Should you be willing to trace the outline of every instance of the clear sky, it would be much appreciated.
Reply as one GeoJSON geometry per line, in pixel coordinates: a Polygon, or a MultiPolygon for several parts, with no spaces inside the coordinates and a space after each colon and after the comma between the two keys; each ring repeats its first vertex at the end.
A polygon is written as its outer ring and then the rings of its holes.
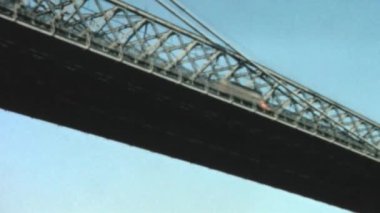
{"type": "MultiPolygon", "coordinates": [[[[206,168],[112,141],[6,111],[0,109],[0,213],[17,213],[86,212],[90,213],[111,212],[119,213],[123,212],[215,212],[219,213],[230,212],[328,212],[337,213],[346,211],[316,201],[206,168]]],[[[353,1],[341,0],[290,0],[286,1],[276,0],[184,0],[181,1],[203,20],[215,29],[249,57],[276,70],[280,73],[305,85],[379,122],[380,118],[379,102],[380,79],[380,1],[374,0],[353,1]]],[[[135,0],[130,2],[161,16],[167,17],[152,0],[135,0]]]]}

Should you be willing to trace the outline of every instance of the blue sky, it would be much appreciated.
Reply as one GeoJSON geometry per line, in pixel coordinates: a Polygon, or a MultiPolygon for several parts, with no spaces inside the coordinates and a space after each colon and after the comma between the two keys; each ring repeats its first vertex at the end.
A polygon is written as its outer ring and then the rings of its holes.
{"type": "MultiPolygon", "coordinates": [[[[341,209],[253,182],[123,144],[9,112],[0,109],[0,212],[8,213],[81,212],[215,212],[346,212],[341,209]]],[[[203,20],[215,29],[249,57],[274,69],[280,73],[305,85],[375,120],[380,121],[379,101],[380,81],[380,14],[380,2],[376,0],[370,1],[318,0],[313,1],[293,0],[286,1],[274,0],[207,0],[197,1],[183,0],[182,2],[203,20]]],[[[129,2],[149,11],[170,19],[152,0],[135,0],[129,2]]]]}

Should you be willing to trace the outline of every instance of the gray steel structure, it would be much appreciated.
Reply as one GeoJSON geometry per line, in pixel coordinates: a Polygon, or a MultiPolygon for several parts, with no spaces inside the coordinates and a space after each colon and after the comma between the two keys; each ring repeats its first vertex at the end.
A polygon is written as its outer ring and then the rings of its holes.
{"type": "MultiPolygon", "coordinates": [[[[376,165],[380,160],[379,151],[380,129],[378,124],[294,82],[255,62],[249,61],[237,53],[152,15],[142,11],[126,3],[114,0],[34,0],[24,0],[20,1],[0,0],[0,17],[51,37],[119,62],[142,71],[149,75],[160,77],[188,89],[224,102],[234,107],[288,127],[301,131],[311,137],[317,138],[346,149],[359,156],[364,157],[376,165]],[[264,109],[258,105],[262,98],[271,109],[264,109]]],[[[337,162],[345,166],[347,162],[337,162]]],[[[372,189],[366,189],[372,193],[372,189]]],[[[366,174],[362,176],[371,176],[366,174]]]]}
{"type": "Polygon", "coordinates": [[[329,99],[282,76],[270,69],[255,62],[249,61],[234,52],[200,36],[190,32],[157,17],[142,11],[126,3],[115,0],[28,0],[8,1],[0,0],[2,18],[11,19],[18,23],[35,29],[70,43],[96,52],[124,63],[140,66],[152,73],[183,86],[190,88],[228,102],[244,109],[293,127],[379,161],[380,133],[379,124],[329,99]],[[259,91],[272,110],[260,110],[256,101],[248,96],[234,94],[226,90],[220,91],[212,84],[218,84],[222,79],[227,79],[231,82],[249,91],[259,91]]]}

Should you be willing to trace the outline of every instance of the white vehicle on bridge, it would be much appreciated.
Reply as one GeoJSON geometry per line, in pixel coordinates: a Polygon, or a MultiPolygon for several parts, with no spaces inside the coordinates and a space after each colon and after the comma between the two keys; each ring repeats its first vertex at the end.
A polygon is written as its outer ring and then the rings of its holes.
{"type": "Polygon", "coordinates": [[[251,101],[261,110],[266,111],[270,111],[272,110],[268,103],[265,101],[260,91],[251,89],[246,87],[244,87],[236,83],[226,80],[228,79],[224,79],[220,81],[219,81],[211,86],[213,88],[219,91],[230,95],[247,101],[251,101]]]}

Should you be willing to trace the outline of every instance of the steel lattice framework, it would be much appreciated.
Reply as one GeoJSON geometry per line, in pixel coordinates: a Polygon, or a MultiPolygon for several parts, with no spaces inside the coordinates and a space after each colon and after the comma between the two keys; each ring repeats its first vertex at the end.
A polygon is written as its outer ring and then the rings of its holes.
{"type": "Polygon", "coordinates": [[[113,0],[0,0],[0,16],[69,43],[140,69],[221,100],[282,123],[364,155],[378,161],[380,160],[380,128],[378,124],[313,91],[294,82],[255,62],[249,61],[240,55],[213,42],[121,1],[113,0]],[[227,82],[247,92],[238,94],[225,90],[220,90],[222,82],[227,82]],[[260,94],[263,100],[270,106],[270,110],[261,109],[256,100],[248,94],[260,94]]]}

